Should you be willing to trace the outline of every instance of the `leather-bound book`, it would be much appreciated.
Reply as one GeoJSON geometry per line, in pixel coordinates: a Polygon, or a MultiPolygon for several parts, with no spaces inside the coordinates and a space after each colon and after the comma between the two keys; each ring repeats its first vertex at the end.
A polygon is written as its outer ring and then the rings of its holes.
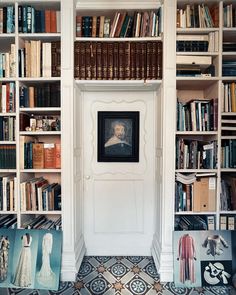
{"type": "Polygon", "coordinates": [[[94,16],[92,18],[92,37],[96,37],[97,22],[97,18],[98,17],[94,16]]]}
{"type": "Polygon", "coordinates": [[[96,65],[97,61],[96,55],[97,49],[97,43],[95,42],[91,42],[91,54],[90,58],[91,68],[91,79],[95,80],[97,77],[97,63],[96,65]]]}
{"type": "Polygon", "coordinates": [[[83,42],[80,42],[80,48],[79,63],[80,79],[85,80],[86,78],[86,69],[85,52],[85,44],[87,43],[83,42]]]}
{"type": "Polygon", "coordinates": [[[33,143],[33,169],[43,169],[44,167],[44,144],[42,143],[33,143]]]}
{"type": "Polygon", "coordinates": [[[56,169],[60,169],[61,167],[61,145],[60,143],[56,143],[55,146],[55,167],[56,169]]]}
{"type": "Polygon", "coordinates": [[[124,80],[125,78],[125,43],[123,42],[119,42],[119,80],[124,80]]]}
{"type": "Polygon", "coordinates": [[[107,78],[109,80],[113,80],[113,59],[114,55],[113,53],[114,49],[113,51],[114,44],[113,42],[109,42],[108,44],[107,42],[107,52],[108,50],[107,59],[107,63],[108,67],[107,78]]]}
{"type": "Polygon", "coordinates": [[[54,169],[55,167],[55,144],[53,143],[48,143],[44,144],[44,168],[47,169],[54,169]]]}
{"type": "Polygon", "coordinates": [[[101,42],[97,42],[97,80],[101,80],[102,78],[102,44],[101,42]]]}
{"type": "Polygon", "coordinates": [[[120,37],[121,30],[125,19],[127,13],[126,12],[122,12],[124,13],[121,13],[119,18],[118,21],[114,35],[114,37],[120,37]]]}
{"type": "Polygon", "coordinates": [[[131,42],[130,45],[130,77],[133,81],[136,77],[136,56],[135,58],[136,50],[136,42],[131,42]]]}
{"type": "Polygon", "coordinates": [[[146,53],[147,51],[146,56],[146,79],[152,79],[152,51],[153,43],[151,42],[147,42],[146,49],[146,53]]]}
{"type": "Polygon", "coordinates": [[[124,43],[125,49],[125,60],[124,64],[125,68],[125,80],[129,80],[130,78],[130,71],[131,73],[130,68],[130,42],[126,42],[124,43]]]}
{"type": "Polygon", "coordinates": [[[91,49],[90,45],[91,47],[91,42],[86,42],[85,45],[85,74],[86,80],[91,80],[91,49]]]}
{"type": "Polygon", "coordinates": [[[135,78],[139,80],[140,78],[141,80],[141,44],[140,42],[136,42],[136,48],[135,61],[136,65],[135,63],[136,69],[136,76],[135,78]]]}
{"type": "Polygon", "coordinates": [[[158,42],[156,43],[157,49],[157,74],[156,78],[158,79],[162,79],[162,72],[163,68],[162,64],[163,60],[162,55],[163,55],[162,42],[158,42]]]}
{"type": "Polygon", "coordinates": [[[152,42],[152,47],[151,62],[151,73],[152,79],[157,79],[157,61],[158,57],[157,52],[157,42],[152,42]]]}
{"type": "Polygon", "coordinates": [[[97,17],[96,26],[96,37],[99,37],[100,25],[100,16],[97,17]]]}
{"type": "Polygon", "coordinates": [[[82,78],[80,76],[80,48],[81,43],[79,42],[75,42],[74,49],[74,77],[78,79],[82,78]]]}
{"type": "Polygon", "coordinates": [[[147,55],[146,48],[146,42],[141,42],[141,47],[140,62],[141,75],[141,79],[146,79],[146,59],[147,55]]]}
{"type": "Polygon", "coordinates": [[[108,46],[107,42],[103,42],[102,45],[102,78],[103,80],[107,80],[108,74],[108,61],[107,63],[108,57],[108,46]]]}
{"type": "Polygon", "coordinates": [[[76,17],[76,37],[82,37],[82,16],[78,15],[76,17]]]}
{"type": "Polygon", "coordinates": [[[118,42],[114,42],[113,45],[113,79],[115,80],[119,79],[119,44],[118,42]]]}
{"type": "Polygon", "coordinates": [[[51,15],[50,10],[45,10],[45,33],[50,33],[51,31],[51,20],[50,22],[51,15]]]}

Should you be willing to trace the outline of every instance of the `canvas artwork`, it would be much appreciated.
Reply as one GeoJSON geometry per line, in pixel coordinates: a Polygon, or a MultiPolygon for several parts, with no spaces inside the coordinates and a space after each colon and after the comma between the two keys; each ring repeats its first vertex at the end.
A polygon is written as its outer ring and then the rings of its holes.
{"type": "Polygon", "coordinates": [[[10,229],[0,229],[0,287],[17,288],[22,288],[56,290],[58,289],[61,264],[61,257],[62,235],[61,231],[51,230],[32,230],[10,229]]]}
{"type": "Polygon", "coordinates": [[[214,286],[224,286],[232,284],[232,279],[236,271],[236,259],[235,255],[236,241],[236,231],[222,231],[175,231],[174,234],[174,282],[177,287],[191,287],[214,286]]]}

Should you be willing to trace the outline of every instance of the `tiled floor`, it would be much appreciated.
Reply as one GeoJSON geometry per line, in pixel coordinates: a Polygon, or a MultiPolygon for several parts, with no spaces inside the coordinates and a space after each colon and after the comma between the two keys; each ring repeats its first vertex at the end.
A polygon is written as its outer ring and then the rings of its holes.
{"type": "Polygon", "coordinates": [[[123,257],[108,257],[104,256],[100,257],[87,257],[84,258],[75,283],[69,282],[61,283],[58,291],[33,290],[19,289],[0,289],[0,295],[52,295],[56,294],[65,295],[73,295],[77,294],[82,295],[150,295],[159,294],[169,295],[173,294],[178,295],[228,295],[226,294],[236,295],[235,289],[223,287],[203,288],[195,288],[191,289],[185,288],[175,288],[174,283],[160,284],[158,275],[153,261],[151,257],[139,257],[135,256],[123,257]]]}

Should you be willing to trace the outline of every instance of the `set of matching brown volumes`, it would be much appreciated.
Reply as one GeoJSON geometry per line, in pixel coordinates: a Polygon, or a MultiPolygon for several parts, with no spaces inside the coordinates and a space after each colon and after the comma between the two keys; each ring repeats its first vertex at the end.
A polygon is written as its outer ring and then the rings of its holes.
{"type": "Polygon", "coordinates": [[[74,76],[76,79],[87,80],[117,80],[162,79],[162,42],[156,41],[110,42],[96,42],[76,41],[75,43],[74,64],[74,76]]]}

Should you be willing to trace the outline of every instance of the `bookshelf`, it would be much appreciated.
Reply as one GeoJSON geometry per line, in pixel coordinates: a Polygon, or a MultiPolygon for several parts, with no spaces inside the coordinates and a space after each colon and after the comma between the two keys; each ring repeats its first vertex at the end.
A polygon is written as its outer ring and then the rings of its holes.
{"type": "MultiPolygon", "coordinates": [[[[209,173],[209,181],[213,174],[215,179],[214,192],[215,190],[214,200],[215,208],[209,212],[196,212],[191,204],[185,205],[189,202],[195,202],[196,196],[199,200],[198,192],[191,194],[195,186],[195,180],[190,184],[180,185],[176,180],[175,215],[175,221],[181,221],[181,216],[186,217],[199,215],[204,221],[206,225],[204,229],[208,229],[208,221],[210,221],[210,229],[235,229],[234,200],[234,195],[230,189],[234,184],[234,157],[235,151],[234,147],[235,131],[235,97],[234,88],[235,78],[233,61],[235,60],[235,52],[234,45],[230,41],[235,32],[235,23],[233,19],[234,9],[232,10],[232,1],[210,1],[204,5],[198,1],[190,4],[186,1],[177,1],[177,22],[176,37],[177,47],[176,56],[198,56],[200,57],[207,56],[212,58],[211,63],[214,67],[214,71],[209,74],[209,72],[205,72],[201,65],[193,69],[196,65],[189,63],[190,71],[181,64],[176,65],[181,68],[176,77],[177,101],[177,126],[175,134],[177,143],[184,138],[183,150],[176,152],[176,160],[180,154],[182,162],[187,161],[195,156],[189,152],[190,146],[190,142],[196,141],[215,142],[217,147],[214,157],[216,161],[214,169],[176,169],[176,174],[181,173],[186,176],[192,174],[200,177],[201,173],[209,173]],[[206,131],[201,130],[203,126],[199,120],[203,119],[203,113],[206,114],[202,105],[202,101],[211,99],[216,102],[212,109],[209,121],[214,123],[212,127],[206,131]],[[201,9],[199,6],[204,6],[204,12],[209,11],[211,14],[211,20],[215,26],[208,24],[210,17],[207,21],[197,20],[198,16],[196,8],[201,9]],[[182,40],[189,41],[189,35],[194,40],[199,40],[194,44],[178,44],[178,40],[182,40]],[[208,48],[204,48],[204,40],[208,41],[208,48]],[[227,70],[228,63],[232,67],[232,71],[227,70]],[[214,43],[213,51],[211,41],[212,35],[214,43]],[[182,53],[180,48],[185,48],[182,53]],[[200,21],[203,27],[199,27],[200,21]],[[230,222],[228,227],[228,217],[230,222]]],[[[176,229],[181,229],[176,223],[176,229]]],[[[209,193],[211,191],[209,183],[209,193]]]]}
{"type": "Polygon", "coordinates": [[[62,229],[61,220],[62,216],[61,201],[61,186],[62,182],[61,171],[61,166],[56,169],[52,167],[48,169],[25,169],[22,159],[25,155],[25,143],[31,139],[35,143],[40,142],[61,144],[61,130],[52,128],[43,129],[41,125],[46,125],[46,119],[52,122],[53,118],[61,118],[62,111],[60,93],[61,84],[60,63],[60,53],[61,31],[60,27],[61,17],[61,1],[14,1],[1,1],[0,8],[0,136],[0,159],[1,165],[5,162],[4,167],[0,168],[1,203],[0,210],[0,216],[9,215],[12,222],[6,219],[7,223],[14,228],[23,228],[26,224],[30,229],[30,222],[42,216],[51,221],[51,226],[55,221],[57,229],[62,229]],[[48,208],[46,192],[49,187],[53,190],[57,189],[57,193],[50,197],[52,201],[60,202],[54,207],[48,208]],[[36,126],[30,126],[30,121],[27,122],[27,128],[20,122],[22,113],[32,119],[36,117],[42,121],[35,121],[36,126]],[[35,208],[23,208],[25,194],[27,194],[27,202],[34,203],[35,208]],[[5,149],[6,155],[3,155],[2,149],[5,149]],[[45,44],[51,48],[44,49],[45,44]],[[41,207],[39,209],[39,204],[45,202],[41,207]],[[46,194],[43,198],[43,189],[46,194]],[[31,104],[28,102],[31,96],[31,104]],[[37,68],[37,72],[32,71],[37,68]],[[53,183],[58,184],[53,187],[53,183]],[[41,186],[41,192],[38,191],[41,186]]]}

